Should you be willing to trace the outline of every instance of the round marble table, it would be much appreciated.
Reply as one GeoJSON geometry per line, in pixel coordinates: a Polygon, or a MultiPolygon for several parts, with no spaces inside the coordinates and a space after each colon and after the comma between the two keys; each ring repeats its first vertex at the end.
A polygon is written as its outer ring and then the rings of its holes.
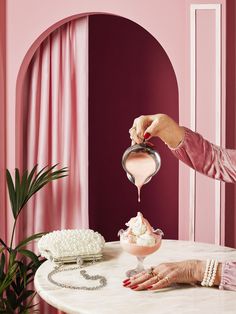
{"type": "MultiPolygon", "coordinates": [[[[53,269],[53,265],[48,261],[42,264],[36,273],[34,282],[37,292],[46,302],[59,309],[67,313],[92,314],[156,314],[173,313],[177,314],[194,313],[212,313],[216,314],[229,313],[236,313],[236,292],[230,291],[223,291],[216,288],[207,288],[199,286],[182,285],[178,285],[174,287],[153,292],[151,291],[134,291],[123,287],[122,282],[125,278],[125,271],[130,268],[136,265],[136,258],[122,251],[119,242],[110,242],[105,245],[103,261],[87,267],[86,270],[90,275],[97,274],[104,275],[107,279],[107,286],[99,290],[92,291],[78,290],[73,290],[56,286],[48,281],[47,275],[53,269]]],[[[236,260],[236,250],[230,248],[208,244],[183,241],[167,240],[163,240],[161,248],[156,252],[145,259],[145,266],[148,267],[166,261],[175,261],[187,259],[198,259],[215,258],[220,261],[229,260],[236,260]]],[[[82,279],[78,270],[67,272],[55,274],[56,280],[76,285],[79,285],[82,279]]]]}

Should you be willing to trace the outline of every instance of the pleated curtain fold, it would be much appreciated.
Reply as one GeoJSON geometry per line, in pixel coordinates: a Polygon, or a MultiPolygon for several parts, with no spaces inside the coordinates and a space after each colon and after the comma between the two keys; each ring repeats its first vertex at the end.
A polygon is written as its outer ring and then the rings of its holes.
{"type": "MultiPolygon", "coordinates": [[[[37,163],[39,169],[47,165],[59,164],[59,167],[68,167],[70,176],[58,180],[40,190],[28,205],[21,218],[22,228],[18,228],[17,237],[21,238],[39,232],[73,228],[88,228],[88,222],[88,17],[84,17],[69,22],[56,30],[45,39],[37,50],[30,64],[25,81],[24,132],[23,168],[30,169],[37,163]]],[[[40,313],[57,313],[44,302],[40,302],[40,313]]]]}

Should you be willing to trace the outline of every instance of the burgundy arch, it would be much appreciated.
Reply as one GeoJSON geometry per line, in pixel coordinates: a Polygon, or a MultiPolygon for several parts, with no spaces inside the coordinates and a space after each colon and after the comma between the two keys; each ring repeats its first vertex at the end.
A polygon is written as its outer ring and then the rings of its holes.
{"type": "Polygon", "coordinates": [[[154,226],[162,228],[167,238],[178,238],[178,162],[172,156],[170,152],[161,141],[155,139],[155,145],[162,158],[162,167],[159,173],[148,185],[143,188],[141,208],[138,206],[135,187],[127,180],[120,163],[122,153],[130,144],[128,129],[131,125],[134,118],[142,114],[151,114],[164,111],[178,121],[178,89],[176,77],[172,64],[163,48],[153,36],[138,24],[128,19],[111,14],[103,13],[87,13],[68,17],[50,27],[32,44],[23,61],[17,79],[16,93],[18,125],[17,144],[17,160],[23,152],[22,120],[24,80],[28,66],[36,50],[45,38],[57,28],[72,20],[89,14],[89,155],[89,211],[90,227],[99,231],[105,236],[106,240],[117,240],[116,231],[123,227],[125,222],[139,210],[152,222],[154,226]]]}
{"type": "Polygon", "coordinates": [[[103,233],[107,240],[117,240],[117,232],[120,228],[124,228],[124,223],[138,211],[141,210],[154,226],[163,229],[166,238],[178,238],[178,162],[164,144],[159,140],[153,141],[162,158],[162,167],[156,176],[144,187],[141,193],[141,205],[138,204],[136,188],[129,182],[121,166],[121,155],[130,144],[128,130],[132,125],[134,118],[140,115],[161,112],[168,114],[178,121],[178,88],[174,71],[166,52],[153,36],[140,26],[124,18],[113,16],[95,15],[90,18],[90,36],[89,45],[90,49],[89,64],[89,188],[89,210],[90,226],[103,233]]]}

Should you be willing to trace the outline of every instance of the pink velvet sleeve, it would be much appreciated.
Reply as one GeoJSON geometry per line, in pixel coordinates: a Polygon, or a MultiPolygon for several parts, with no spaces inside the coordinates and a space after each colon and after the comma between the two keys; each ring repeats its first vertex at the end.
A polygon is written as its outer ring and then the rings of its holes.
{"type": "Polygon", "coordinates": [[[232,183],[236,183],[236,150],[226,149],[217,146],[204,139],[201,135],[186,128],[185,129],[185,135],[183,140],[177,148],[171,149],[174,155],[180,160],[192,168],[201,173],[215,179],[221,180],[225,182],[232,183]]]}
{"type": "MultiPolygon", "coordinates": [[[[204,139],[201,135],[190,130],[185,127],[185,136],[183,140],[177,148],[171,149],[174,155],[180,160],[197,171],[206,175],[212,178],[220,180],[231,183],[236,183],[236,150],[225,149],[217,146],[204,139]]],[[[221,282],[219,288],[226,290],[236,290],[236,262],[224,262],[222,265],[222,271],[221,282]]]]}
{"type": "Polygon", "coordinates": [[[228,261],[229,262],[224,262],[222,265],[222,271],[221,282],[219,288],[219,289],[224,290],[232,290],[236,291],[236,262],[232,262],[228,261]]]}

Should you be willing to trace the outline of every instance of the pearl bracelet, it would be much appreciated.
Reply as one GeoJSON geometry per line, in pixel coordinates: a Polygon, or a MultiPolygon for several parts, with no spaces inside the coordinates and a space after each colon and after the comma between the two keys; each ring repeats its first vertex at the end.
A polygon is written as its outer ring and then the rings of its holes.
{"type": "Polygon", "coordinates": [[[216,260],[210,259],[212,260],[207,259],[206,266],[203,279],[201,283],[202,286],[213,286],[215,279],[218,265],[218,261],[216,260]]]}

